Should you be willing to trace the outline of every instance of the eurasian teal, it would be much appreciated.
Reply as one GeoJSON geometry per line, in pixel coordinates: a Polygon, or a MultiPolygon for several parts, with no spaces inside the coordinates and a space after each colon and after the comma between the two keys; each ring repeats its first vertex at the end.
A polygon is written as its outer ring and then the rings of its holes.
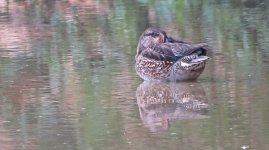
{"type": "Polygon", "coordinates": [[[136,62],[135,67],[137,74],[143,79],[149,81],[173,81],[194,80],[198,78],[205,68],[206,60],[210,59],[207,56],[208,45],[206,43],[192,44],[188,42],[184,41],[175,40],[172,38],[167,36],[166,32],[160,29],[151,27],[145,30],[140,37],[139,42],[137,48],[137,53],[135,57],[136,62]]]}

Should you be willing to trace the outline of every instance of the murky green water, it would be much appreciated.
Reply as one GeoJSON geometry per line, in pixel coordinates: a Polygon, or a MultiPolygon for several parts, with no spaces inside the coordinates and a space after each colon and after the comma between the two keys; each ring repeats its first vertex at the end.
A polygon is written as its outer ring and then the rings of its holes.
{"type": "Polygon", "coordinates": [[[269,149],[269,16],[269,2],[264,0],[202,0],[170,0],[166,1],[128,0],[102,0],[98,1],[90,0],[0,0],[0,149],[13,150],[110,150],[126,149],[137,150],[231,150],[246,149],[265,150],[269,149]],[[138,37],[147,26],[158,26],[165,30],[174,37],[178,37],[195,42],[207,42],[211,47],[210,55],[211,59],[197,82],[177,83],[153,83],[143,82],[136,74],[134,70],[134,59],[138,37]]]}

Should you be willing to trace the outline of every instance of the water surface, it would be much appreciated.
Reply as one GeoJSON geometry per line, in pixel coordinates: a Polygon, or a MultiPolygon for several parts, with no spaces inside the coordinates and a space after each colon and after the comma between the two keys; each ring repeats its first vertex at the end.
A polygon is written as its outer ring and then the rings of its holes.
{"type": "Polygon", "coordinates": [[[83,150],[87,149],[98,150],[139,149],[155,150],[159,149],[208,150],[224,149],[235,150],[242,149],[265,150],[269,149],[269,41],[269,4],[266,0],[224,1],[206,0],[202,1],[190,0],[149,1],[145,0],[109,0],[91,1],[68,0],[64,1],[50,0],[2,0],[0,6],[0,148],[8,150],[83,150]],[[136,51],[136,45],[141,32],[150,26],[160,27],[173,37],[180,38],[196,43],[201,42],[207,42],[211,48],[209,55],[211,59],[208,63],[205,70],[196,82],[176,83],[153,83],[143,82],[136,74],[134,70],[134,58],[136,51]]]}

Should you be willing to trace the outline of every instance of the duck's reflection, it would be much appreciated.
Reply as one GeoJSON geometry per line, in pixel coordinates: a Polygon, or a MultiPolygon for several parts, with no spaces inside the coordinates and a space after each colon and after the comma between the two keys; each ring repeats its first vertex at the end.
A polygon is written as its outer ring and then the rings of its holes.
{"type": "Polygon", "coordinates": [[[144,125],[149,128],[152,132],[156,132],[168,129],[170,122],[175,120],[192,119],[197,119],[208,118],[207,114],[209,106],[207,102],[206,95],[202,87],[199,83],[194,82],[178,83],[160,83],[146,82],[146,81],[138,86],[136,93],[137,101],[139,108],[140,116],[142,120],[144,125]]]}

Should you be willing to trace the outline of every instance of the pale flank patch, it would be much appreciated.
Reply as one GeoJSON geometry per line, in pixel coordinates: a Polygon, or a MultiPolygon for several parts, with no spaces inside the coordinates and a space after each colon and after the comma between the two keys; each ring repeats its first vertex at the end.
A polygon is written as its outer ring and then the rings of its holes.
{"type": "Polygon", "coordinates": [[[210,58],[206,56],[199,56],[199,57],[192,60],[191,61],[190,63],[193,64],[197,64],[207,60],[208,59],[210,58]]]}

